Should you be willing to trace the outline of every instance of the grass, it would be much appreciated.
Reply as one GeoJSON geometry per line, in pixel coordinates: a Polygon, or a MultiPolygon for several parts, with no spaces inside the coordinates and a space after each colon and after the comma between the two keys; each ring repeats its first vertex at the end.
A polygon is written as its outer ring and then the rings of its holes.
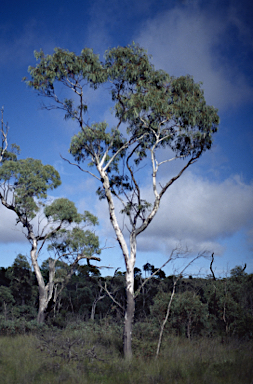
{"type": "Polygon", "coordinates": [[[54,384],[58,383],[73,384],[99,383],[104,384],[120,383],[125,384],[160,384],[253,384],[253,345],[252,341],[229,340],[222,344],[220,338],[207,339],[201,338],[190,341],[183,338],[167,336],[163,341],[161,355],[157,361],[154,357],[157,340],[149,338],[133,339],[134,357],[130,364],[122,359],[122,347],[121,328],[106,324],[101,325],[85,323],[79,326],[61,331],[51,331],[37,336],[33,334],[28,335],[0,336],[0,360],[1,384],[54,384]]]}

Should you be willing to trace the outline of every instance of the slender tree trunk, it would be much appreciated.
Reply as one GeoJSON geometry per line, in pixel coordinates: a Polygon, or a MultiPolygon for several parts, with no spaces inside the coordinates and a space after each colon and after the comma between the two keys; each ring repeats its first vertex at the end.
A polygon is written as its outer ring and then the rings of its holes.
{"type": "Polygon", "coordinates": [[[55,270],[55,266],[53,262],[49,264],[49,282],[46,286],[38,264],[37,257],[37,240],[33,233],[30,231],[29,235],[32,240],[32,248],[30,252],[32,263],[38,284],[39,288],[39,308],[37,316],[37,322],[41,324],[45,322],[45,311],[51,298],[52,298],[54,281],[53,281],[55,270]]]}
{"type": "Polygon", "coordinates": [[[190,341],[191,339],[191,330],[192,320],[191,313],[190,315],[187,322],[187,337],[190,341]]]}
{"type": "Polygon", "coordinates": [[[45,291],[40,285],[39,287],[39,307],[37,317],[37,322],[40,324],[44,323],[45,319],[45,311],[47,307],[47,296],[45,291]]]}
{"type": "Polygon", "coordinates": [[[129,360],[132,358],[132,327],[134,315],[135,308],[134,295],[134,269],[136,257],[136,237],[135,228],[133,228],[130,237],[130,246],[131,250],[130,254],[124,237],[122,232],[119,226],[115,213],[115,209],[110,187],[109,179],[107,174],[98,164],[97,168],[100,174],[108,204],[109,208],[110,218],[111,223],[114,229],[117,239],[122,251],[124,257],[126,268],[126,284],[127,306],[125,314],[124,335],[124,357],[129,360]]]}
{"type": "Polygon", "coordinates": [[[175,292],[176,286],[178,279],[176,279],[173,284],[173,288],[169,302],[167,308],[167,310],[165,318],[161,326],[157,348],[156,355],[156,359],[157,359],[159,354],[162,340],[164,328],[168,320],[170,312],[173,299],[175,292]]]}
{"type": "Polygon", "coordinates": [[[5,301],[3,300],[4,314],[5,321],[7,321],[7,305],[5,301]]]}
{"type": "Polygon", "coordinates": [[[126,277],[127,285],[126,289],[127,301],[127,305],[125,313],[124,332],[124,357],[129,360],[132,358],[132,329],[134,317],[135,308],[134,293],[134,275],[133,271],[134,265],[131,271],[126,272],[126,277]]]}
{"type": "Polygon", "coordinates": [[[95,317],[95,312],[97,301],[95,300],[92,305],[91,316],[90,315],[90,320],[94,321],[95,317]]]}
{"type": "Polygon", "coordinates": [[[105,296],[106,295],[101,295],[101,294],[103,290],[102,288],[101,288],[99,293],[97,297],[94,300],[92,304],[92,307],[90,319],[93,320],[95,319],[95,314],[96,308],[98,301],[102,300],[105,296]]]}

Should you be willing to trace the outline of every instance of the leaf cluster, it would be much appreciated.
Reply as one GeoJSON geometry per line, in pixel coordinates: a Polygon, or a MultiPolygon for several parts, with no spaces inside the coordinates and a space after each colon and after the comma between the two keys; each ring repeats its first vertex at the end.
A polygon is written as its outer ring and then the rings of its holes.
{"type": "Polygon", "coordinates": [[[70,230],[62,229],[56,233],[52,235],[50,239],[52,243],[48,246],[48,250],[55,252],[58,256],[63,257],[67,259],[75,259],[79,255],[83,255],[89,257],[95,254],[100,254],[101,252],[99,245],[99,238],[95,233],[90,230],[84,230],[78,227],[75,227],[70,230]]]}
{"type": "Polygon", "coordinates": [[[47,219],[52,219],[54,223],[55,222],[65,222],[69,224],[73,223],[71,222],[80,223],[82,220],[82,215],[78,213],[75,204],[71,201],[65,198],[59,198],[55,200],[49,205],[44,208],[44,213],[47,219]]]}
{"type": "Polygon", "coordinates": [[[112,152],[124,156],[119,149],[124,150],[126,142],[130,145],[139,140],[141,145],[136,152],[137,162],[146,155],[146,150],[159,140],[158,146],[168,146],[179,156],[191,156],[210,148],[212,143],[212,134],[216,132],[219,121],[216,108],[207,105],[200,84],[195,84],[191,76],[182,76],[178,78],[171,77],[164,71],[155,69],[144,49],[134,44],[124,47],[117,47],[105,52],[105,62],[101,62],[91,49],[84,49],[79,56],[72,52],[56,48],[54,54],[45,56],[43,51],[35,52],[35,57],[39,62],[36,67],[29,67],[31,79],[26,83],[31,87],[42,92],[45,96],[52,96],[57,104],[62,103],[68,117],[72,116],[78,120],[81,125],[81,133],[73,138],[70,151],[77,161],[82,161],[90,157],[93,164],[97,164],[101,155],[109,146],[112,152]],[[83,107],[82,92],[76,92],[76,86],[81,90],[88,84],[95,88],[102,83],[109,84],[114,108],[115,116],[119,121],[117,128],[107,133],[107,123],[98,123],[90,126],[79,119],[72,109],[72,101],[60,101],[55,93],[54,86],[56,80],[71,88],[80,96],[79,110],[83,107]],[[121,123],[126,123],[128,127],[127,132],[130,138],[123,137],[118,128],[121,123]]]}
{"type": "Polygon", "coordinates": [[[20,216],[25,215],[29,219],[34,218],[39,209],[38,200],[47,198],[47,189],[53,189],[61,184],[59,173],[50,165],[43,165],[40,160],[36,160],[28,157],[27,159],[14,161],[14,160],[5,161],[0,168],[0,181],[2,182],[1,186],[4,194],[3,198],[8,198],[8,194],[12,194],[11,199],[16,213],[20,216]]]}
{"type": "MultiPolygon", "coordinates": [[[[2,163],[9,160],[13,160],[13,161],[17,160],[17,155],[21,154],[20,153],[20,148],[19,146],[15,144],[11,144],[11,148],[10,151],[4,151],[2,157],[2,163]]],[[[0,154],[2,153],[3,149],[4,148],[0,147],[0,154]]]]}
{"type": "Polygon", "coordinates": [[[59,48],[55,48],[53,55],[45,55],[42,50],[34,52],[35,57],[39,64],[34,67],[29,66],[28,70],[33,79],[34,80],[27,81],[28,86],[40,91],[45,91],[47,95],[52,95],[55,80],[72,82],[73,80],[79,83],[83,81],[88,81],[92,86],[93,84],[104,81],[101,75],[101,71],[102,67],[98,55],[94,54],[92,49],[84,48],[79,56],[72,52],[59,48]]]}

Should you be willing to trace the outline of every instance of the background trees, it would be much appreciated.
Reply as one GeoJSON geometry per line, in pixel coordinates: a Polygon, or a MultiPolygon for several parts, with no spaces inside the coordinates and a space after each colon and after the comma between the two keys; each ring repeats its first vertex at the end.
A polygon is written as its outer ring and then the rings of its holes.
{"type": "Polygon", "coordinates": [[[76,120],[81,131],[71,139],[70,153],[78,163],[87,161],[95,170],[81,169],[101,182],[98,192],[100,198],[105,198],[108,204],[110,220],[122,251],[126,267],[126,287],[127,303],[125,315],[124,342],[125,357],[131,358],[132,354],[131,344],[132,324],[135,310],[134,293],[134,271],[136,256],[136,239],[150,224],[159,208],[161,199],[165,192],[183,173],[191,165],[212,145],[212,136],[217,130],[219,119],[215,108],[207,106],[200,85],[195,83],[192,78],[188,76],[173,78],[163,71],[155,69],[145,51],[133,43],[131,46],[114,48],[106,52],[104,63],[89,49],[84,49],[79,56],[71,52],[56,48],[54,55],[46,55],[41,51],[34,54],[39,62],[35,67],[28,67],[32,79],[26,83],[53,102],[47,108],[59,108],[64,110],[66,118],[72,118],[76,120]],[[102,84],[109,86],[111,99],[114,104],[114,113],[117,123],[115,127],[109,128],[106,122],[97,122],[91,125],[85,119],[86,105],[84,99],[84,88],[88,85],[95,89],[102,84]],[[143,193],[137,171],[146,162],[151,168],[150,187],[153,191],[153,201],[147,201],[143,193]],[[160,184],[158,177],[160,168],[179,158],[186,160],[179,171],[160,184]],[[129,235],[122,231],[119,224],[119,217],[115,209],[115,197],[122,203],[122,212],[126,217],[129,235]],[[75,94],[75,98],[63,97],[57,92],[57,81],[75,94]],[[129,247],[127,241],[129,237],[129,247]]]}
{"type": "MultiPolygon", "coordinates": [[[[252,275],[245,273],[242,280],[235,280],[233,276],[222,278],[216,278],[215,283],[211,277],[201,278],[193,278],[179,277],[177,283],[168,318],[163,330],[164,338],[176,336],[187,338],[191,341],[200,337],[208,337],[209,340],[217,338],[220,342],[232,337],[246,339],[252,339],[253,331],[253,308],[252,303],[253,281],[252,275]],[[224,319],[224,304],[225,306],[225,322],[224,319]]],[[[68,327],[72,328],[80,324],[84,328],[92,318],[96,332],[105,324],[118,327],[122,325],[124,318],[124,310],[126,305],[125,282],[124,272],[117,271],[114,276],[102,277],[96,267],[81,264],[70,278],[54,303],[54,295],[46,311],[46,324],[62,328],[68,327]],[[108,291],[116,301],[112,300],[101,286],[105,284],[108,291]]],[[[36,318],[39,305],[39,299],[38,284],[34,273],[30,267],[25,256],[19,254],[13,264],[1,272],[0,291],[0,334],[12,333],[11,323],[16,324],[18,333],[18,320],[23,321],[23,328],[26,320],[28,330],[30,321],[36,318]]],[[[152,340],[152,347],[149,352],[155,355],[161,326],[165,318],[174,283],[178,276],[168,276],[164,278],[155,278],[148,280],[136,299],[136,310],[134,326],[136,333],[134,337],[135,344],[145,349],[141,344],[152,340]]],[[[57,261],[55,276],[55,293],[60,291],[62,281],[70,267],[68,263],[57,261]]],[[[49,262],[45,260],[40,269],[47,286],[49,279],[49,262]]],[[[144,279],[144,271],[140,271],[135,279],[136,291],[144,279]]],[[[165,346],[163,342],[160,349],[161,354],[165,346]]]]}

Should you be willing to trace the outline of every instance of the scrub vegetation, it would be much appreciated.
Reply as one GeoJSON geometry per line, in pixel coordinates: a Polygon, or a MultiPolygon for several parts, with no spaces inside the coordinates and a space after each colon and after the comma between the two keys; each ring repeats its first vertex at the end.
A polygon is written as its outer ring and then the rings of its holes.
{"type": "MultiPolygon", "coordinates": [[[[156,359],[156,351],[162,322],[165,316],[176,276],[166,276],[162,270],[145,284],[136,301],[136,309],[132,343],[133,357],[132,362],[124,360],[123,339],[124,308],[126,304],[125,283],[124,273],[117,270],[114,276],[102,277],[98,269],[92,266],[79,266],[69,282],[59,295],[56,303],[52,302],[47,311],[44,324],[39,324],[36,320],[38,304],[38,292],[36,279],[24,256],[19,255],[11,267],[1,270],[0,355],[1,382],[5,384],[18,383],[116,383],[216,383],[252,384],[253,374],[253,276],[248,274],[239,266],[231,270],[229,278],[215,279],[211,275],[204,278],[180,277],[177,283],[169,317],[165,327],[159,355],[156,359]],[[118,305],[100,288],[105,282],[109,293],[113,295],[118,305]]],[[[147,263],[142,270],[135,268],[135,285],[136,291],[156,267],[147,263]]],[[[49,275],[48,265],[46,261],[41,269],[46,283],[49,275]]],[[[59,275],[64,266],[60,264],[56,270],[59,275]]]]}
{"type": "Polygon", "coordinates": [[[117,325],[104,322],[98,324],[88,323],[73,327],[69,326],[66,330],[62,331],[51,330],[44,333],[0,337],[0,344],[1,356],[0,363],[2,384],[31,383],[78,383],[82,384],[89,383],[159,383],[183,384],[187,383],[202,384],[228,384],[252,384],[253,366],[252,362],[253,348],[252,342],[235,339],[229,339],[222,343],[220,338],[196,338],[191,341],[181,337],[167,335],[164,341],[161,355],[157,361],[152,356],[155,350],[154,346],[157,340],[147,332],[142,333],[143,339],[134,335],[133,346],[135,359],[130,363],[122,358],[122,338],[117,325]]]}

